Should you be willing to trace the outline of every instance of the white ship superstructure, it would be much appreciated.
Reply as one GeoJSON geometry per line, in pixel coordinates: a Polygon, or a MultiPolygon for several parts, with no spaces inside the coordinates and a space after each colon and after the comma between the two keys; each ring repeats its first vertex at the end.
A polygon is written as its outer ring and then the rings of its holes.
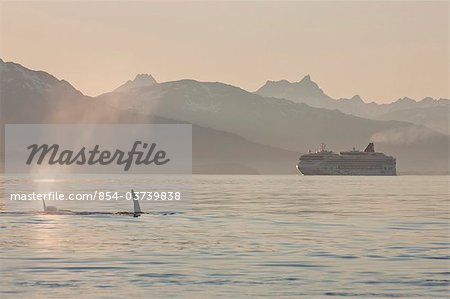
{"type": "Polygon", "coordinates": [[[325,150],[325,145],[322,144],[321,149],[315,153],[309,153],[301,156],[297,165],[297,169],[304,175],[369,175],[392,176],[396,176],[396,160],[393,156],[388,156],[383,153],[375,152],[373,143],[370,143],[363,152],[354,149],[350,151],[339,152],[340,154],[333,153],[332,151],[325,150]]]}

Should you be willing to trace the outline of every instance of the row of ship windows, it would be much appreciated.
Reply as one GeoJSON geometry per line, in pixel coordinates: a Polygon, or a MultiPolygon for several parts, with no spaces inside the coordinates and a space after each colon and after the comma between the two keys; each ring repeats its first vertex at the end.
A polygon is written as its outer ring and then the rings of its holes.
{"type": "MultiPolygon", "coordinates": [[[[337,163],[341,162],[350,163],[355,163],[374,162],[379,162],[382,160],[380,159],[370,159],[366,158],[364,159],[356,159],[352,161],[353,160],[347,159],[328,159],[325,161],[332,163],[337,163]]],[[[301,158],[300,160],[304,161],[313,160],[324,160],[323,158],[319,157],[310,157],[306,158],[301,158]]],[[[391,161],[391,159],[384,159],[384,161],[391,161]]]]}
{"type": "MultiPolygon", "coordinates": [[[[336,165],[344,164],[345,166],[350,165],[360,166],[363,165],[377,165],[378,167],[382,167],[378,164],[380,164],[380,161],[371,160],[368,160],[364,161],[344,161],[346,162],[340,161],[327,161],[331,164],[338,164],[336,165]]],[[[390,163],[389,162],[390,166],[382,166],[385,167],[392,167],[396,164],[394,163],[390,163]]]]}
{"type": "Polygon", "coordinates": [[[395,168],[391,166],[379,167],[381,166],[360,166],[362,165],[356,166],[352,166],[348,165],[350,166],[343,166],[345,167],[337,166],[332,167],[330,166],[326,166],[323,168],[328,169],[379,169],[388,170],[392,170],[395,168]]]}

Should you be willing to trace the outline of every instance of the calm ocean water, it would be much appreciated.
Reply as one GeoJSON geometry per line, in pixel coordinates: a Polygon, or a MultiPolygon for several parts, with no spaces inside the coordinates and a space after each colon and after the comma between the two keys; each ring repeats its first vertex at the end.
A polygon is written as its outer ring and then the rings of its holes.
{"type": "MultiPolygon", "coordinates": [[[[47,215],[40,213],[41,202],[12,202],[4,198],[0,202],[0,298],[62,298],[66,297],[97,298],[128,298],[132,297],[155,298],[171,297],[192,298],[218,297],[229,298],[262,296],[271,297],[341,297],[378,298],[389,297],[448,298],[450,294],[449,176],[351,177],[309,177],[293,176],[193,176],[193,211],[168,215],[157,213],[144,215],[138,218],[115,215],[47,215]]],[[[108,203],[97,202],[88,206],[76,202],[69,207],[75,210],[117,211],[129,210],[129,202],[108,203]]],[[[115,182],[104,181],[104,189],[115,182]]],[[[12,184],[21,185],[20,179],[12,184]]]]}

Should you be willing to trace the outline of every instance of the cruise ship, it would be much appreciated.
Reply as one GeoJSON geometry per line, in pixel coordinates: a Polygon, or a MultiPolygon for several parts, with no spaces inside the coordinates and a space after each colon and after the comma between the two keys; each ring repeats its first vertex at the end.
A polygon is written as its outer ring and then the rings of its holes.
{"type": "Polygon", "coordinates": [[[344,151],[339,154],[329,151],[325,149],[325,144],[321,145],[320,150],[315,153],[309,153],[301,156],[297,165],[297,169],[304,175],[340,175],[383,176],[396,176],[396,160],[393,156],[388,156],[383,153],[375,152],[374,144],[370,142],[364,151],[359,151],[354,148],[350,151],[344,151]]]}

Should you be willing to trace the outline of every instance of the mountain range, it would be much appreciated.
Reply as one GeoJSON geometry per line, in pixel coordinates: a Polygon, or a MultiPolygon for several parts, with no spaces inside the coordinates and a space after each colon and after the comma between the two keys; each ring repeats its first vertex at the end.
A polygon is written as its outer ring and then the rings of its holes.
{"type": "Polygon", "coordinates": [[[382,120],[399,120],[425,126],[449,136],[450,99],[435,99],[428,97],[419,101],[406,97],[397,100],[389,104],[365,103],[358,94],[349,99],[334,99],[329,97],[308,75],[298,82],[290,82],[286,80],[276,81],[268,81],[260,88],[255,93],[262,96],[287,99],[297,103],[304,103],[313,107],[332,109],[336,109],[344,113],[371,119],[382,120]]]}
{"type": "MultiPolygon", "coordinates": [[[[0,61],[0,117],[2,126],[0,130],[0,165],[3,170],[4,158],[4,124],[44,124],[73,123],[122,123],[126,124],[139,123],[187,123],[181,121],[122,110],[116,108],[83,94],[64,80],[59,80],[50,74],[40,71],[32,71],[16,63],[0,61]]],[[[247,174],[270,173],[296,173],[291,163],[297,159],[298,153],[253,143],[235,134],[199,126],[194,123],[192,127],[193,141],[193,173],[242,173],[247,174]],[[279,158],[275,164],[271,161],[274,156],[279,158]]],[[[140,85],[138,83],[144,79],[150,84],[150,76],[142,75],[133,80],[126,83],[117,89],[117,93],[140,85]]]]}
{"type": "MultiPolygon", "coordinates": [[[[449,137],[428,127],[403,118],[412,116],[408,113],[398,119],[387,117],[388,109],[376,119],[360,117],[329,107],[325,108],[311,107],[321,105],[329,99],[307,75],[302,81],[302,87],[295,92],[304,92],[303,98],[313,99],[314,103],[299,103],[287,97],[288,93],[281,94],[291,83],[285,81],[281,84],[269,84],[254,93],[229,85],[217,82],[200,82],[192,80],[183,80],[159,83],[150,75],[141,74],[112,91],[97,97],[88,97],[64,80],[60,80],[45,72],[30,70],[16,63],[0,61],[0,91],[2,124],[11,123],[193,123],[193,173],[296,173],[295,167],[299,154],[314,148],[322,142],[327,142],[331,149],[344,150],[356,146],[363,147],[370,141],[375,141],[379,150],[398,157],[398,172],[448,172],[448,161],[449,137]]],[[[374,106],[354,98],[346,100],[332,100],[355,108],[361,105],[374,106]]],[[[408,108],[440,111],[440,105],[434,105],[434,101],[432,106],[408,108]]]]}

